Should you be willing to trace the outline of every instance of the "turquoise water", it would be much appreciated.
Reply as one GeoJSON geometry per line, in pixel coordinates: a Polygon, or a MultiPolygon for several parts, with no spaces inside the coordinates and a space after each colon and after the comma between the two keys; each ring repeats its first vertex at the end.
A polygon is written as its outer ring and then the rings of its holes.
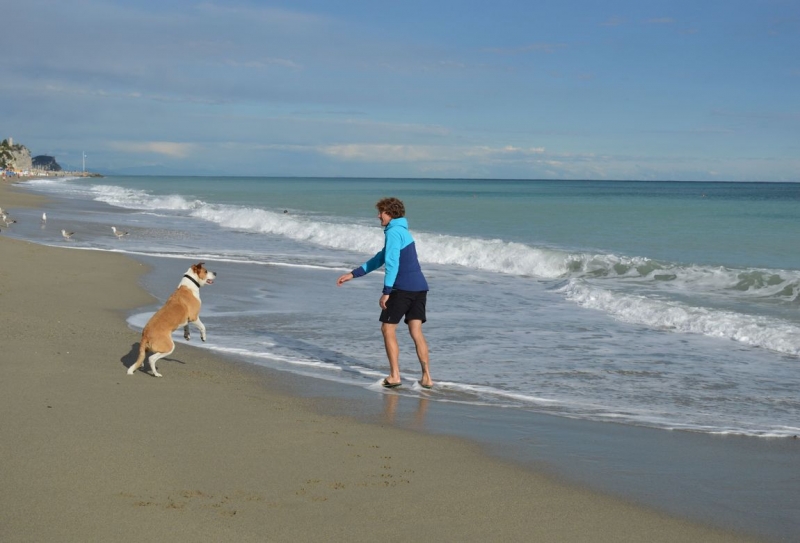
{"type": "Polygon", "coordinates": [[[269,178],[236,178],[124,177],[112,179],[158,196],[175,194],[205,202],[335,216],[373,219],[373,202],[382,195],[395,195],[407,202],[409,215],[414,217],[416,228],[428,231],[559,247],[568,250],[593,250],[700,264],[800,269],[800,256],[786,249],[797,239],[800,215],[800,183],[698,183],[562,181],[325,179],[269,178]]]}
{"type": "MultiPolygon", "coordinates": [[[[709,433],[783,437],[800,433],[800,311],[800,259],[793,247],[800,236],[800,184],[549,181],[143,177],[110,177],[101,179],[44,180],[27,183],[26,188],[55,197],[45,228],[32,213],[11,234],[61,246],[60,227],[77,232],[70,246],[127,252],[154,260],[156,270],[146,285],[160,298],[169,294],[190,262],[204,259],[221,277],[204,295],[204,321],[209,328],[208,348],[258,364],[372,390],[387,371],[375,311],[381,287],[381,276],[369,276],[336,289],[335,279],[379,250],[383,241],[373,204],[384,195],[402,198],[431,289],[427,330],[437,388],[430,394],[413,385],[419,371],[408,341],[402,344],[403,395],[427,394],[434,400],[506,407],[573,418],[709,433]],[[131,233],[121,241],[110,234],[112,224],[131,233]]],[[[146,310],[130,319],[133,327],[143,326],[152,311],[146,310]]]]}

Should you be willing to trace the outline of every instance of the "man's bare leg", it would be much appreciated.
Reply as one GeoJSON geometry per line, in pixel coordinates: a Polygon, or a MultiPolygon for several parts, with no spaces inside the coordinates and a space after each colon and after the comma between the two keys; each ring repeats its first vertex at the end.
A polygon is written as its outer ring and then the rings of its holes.
{"type": "Polygon", "coordinates": [[[419,383],[425,387],[429,387],[433,385],[429,369],[429,353],[427,343],[422,330],[422,320],[410,320],[408,323],[409,332],[415,344],[417,354],[420,364],[422,372],[422,377],[419,383]]]}
{"type": "Polygon", "coordinates": [[[390,374],[386,381],[392,384],[401,382],[399,370],[399,348],[396,336],[396,331],[397,325],[393,324],[383,323],[381,329],[384,339],[386,353],[389,361],[390,374]]]}

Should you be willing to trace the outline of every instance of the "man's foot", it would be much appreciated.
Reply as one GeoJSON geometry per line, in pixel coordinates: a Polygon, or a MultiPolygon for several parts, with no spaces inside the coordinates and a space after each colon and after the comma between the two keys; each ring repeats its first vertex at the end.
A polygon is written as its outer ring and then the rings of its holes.
{"type": "Polygon", "coordinates": [[[402,382],[393,383],[389,382],[387,378],[385,378],[382,383],[383,388],[395,388],[401,386],[402,382]]]}
{"type": "Polygon", "coordinates": [[[422,381],[418,381],[418,383],[422,388],[427,389],[431,389],[433,388],[433,384],[432,383],[428,384],[424,384],[422,381]]]}

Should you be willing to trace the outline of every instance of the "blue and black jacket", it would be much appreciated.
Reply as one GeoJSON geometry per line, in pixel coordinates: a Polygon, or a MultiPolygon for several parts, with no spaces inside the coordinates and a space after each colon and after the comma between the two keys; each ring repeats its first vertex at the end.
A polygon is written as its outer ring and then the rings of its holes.
{"type": "Polygon", "coordinates": [[[384,229],[385,239],[384,248],[368,261],[352,271],[353,277],[361,277],[385,264],[385,275],[383,293],[388,295],[395,289],[416,292],[429,291],[428,284],[422,272],[418,259],[414,240],[408,230],[408,224],[406,218],[393,218],[384,229]]]}

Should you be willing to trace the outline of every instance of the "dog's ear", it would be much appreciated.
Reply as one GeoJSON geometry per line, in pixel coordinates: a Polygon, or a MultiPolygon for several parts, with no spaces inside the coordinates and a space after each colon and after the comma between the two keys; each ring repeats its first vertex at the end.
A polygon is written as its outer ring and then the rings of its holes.
{"type": "Polygon", "coordinates": [[[203,269],[204,263],[205,262],[201,262],[196,264],[191,267],[194,272],[194,273],[199,274],[199,272],[203,269]]]}

